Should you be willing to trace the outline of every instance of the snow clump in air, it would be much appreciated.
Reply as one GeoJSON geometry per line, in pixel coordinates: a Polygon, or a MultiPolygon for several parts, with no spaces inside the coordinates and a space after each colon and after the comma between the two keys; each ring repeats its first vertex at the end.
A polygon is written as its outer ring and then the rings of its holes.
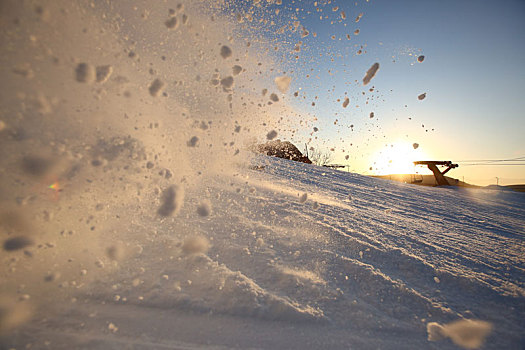
{"type": "Polygon", "coordinates": [[[425,57],[424,55],[420,55],[417,59],[420,63],[424,61],[425,57]]]}
{"type": "Polygon", "coordinates": [[[87,63],[79,63],[75,69],[76,79],[78,82],[87,83],[95,82],[96,74],[95,68],[91,65],[87,63]]]}
{"type": "Polygon", "coordinates": [[[197,207],[197,213],[199,216],[206,217],[210,215],[211,213],[211,204],[209,200],[204,200],[200,202],[200,203],[197,207]]]}
{"type": "Polygon", "coordinates": [[[424,100],[426,97],[426,93],[422,93],[424,94],[420,94],[418,97],[418,100],[424,100]]]}
{"type": "Polygon", "coordinates": [[[242,67],[238,65],[234,65],[232,68],[232,72],[234,76],[235,76],[241,73],[242,71],[242,67]]]}
{"type": "Polygon", "coordinates": [[[299,202],[302,203],[306,202],[308,196],[307,193],[303,193],[299,198],[299,202]]]}
{"type": "Polygon", "coordinates": [[[287,76],[278,76],[280,77],[276,77],[274,81],[278,88],[280,92],[284,94],[285,93],[287,92],[291,82],[292,78],[287,76]]]}
{"type": "Polygon", "coordinates": [[[149,87],[149,92],[151,96],[155,97],[159,95],[159,94],[162,90],[164,86],[164,83],[159,79],[155,79],[151,84],[149,87]]]}
{"type": "Polygon", "coordinates": [[[4,242],[3,247],[5,251],[14,251],[18,250],[23,249],[34,244],[34,243],[30,238],[23,236],[16,236],[18,237],[13,237],[8,239],[4,242]]]}
{"type": "Polygon", "coordinates": [[[177,185],[172,185],[164,190],[162,193],[161,198],[162,203],[157,212],[161,217],[166,217],[178,214],[182,206],[184,198],[184,192],[183,188],[177,185]]]}
{"type": "Polygon", "coordinates": [[[168,29],[173,30],[177,29],[178,27],[178,21],[176,17],[171,17],[171,18],[165,21],[165,24],[168,29]]]}
{"type": "Polygon", "coordinates": [[[363,85],[367,85],[376,74],[379,69],[379,62],[378,64],[377,62],[373,64],[366,73],[365,77],[363,79],[363,85]]]}
{"type": "Polygon", "coordinates": [[[266,136],[268,140],[272,140],[277,136],[277,132],[275,130],[271,130],[273,131],[268,132],[266,136]]]}
{"type": "Polygon", "coordinates": [[[270,96],[270,100],[274,102],[278,102],[279,101],[279,97],[274,93],[273,92],[270,96]]]}
{"type": "Polygon", "coordinates": [[[419,144],[417,143],[413,143],[413,149],[417,149],[419,146],[419,144]]]}
{"type": "Polygon", "coordinates": [[[220,50],[220,54],[223,59],[226,59],[232,56],[232,50],[227,46],[223,45],[220,50]]]}
{"type": "Polygon", "coordinates": [[[205,254],[208,252],[210,245],[208,239],[202,236],[192,236],[185,239],[181,247],[184,254],[190,255],[197,254],[205,254]]]}
{"type": "Polygon", "coordinates": [[[99,83],[103,83],[107,81],[111,75],[113,71],[113,67],[110,65],[104,65],[102,66],[97,66],[96,69],[96,82],[99,83]]]}
{"type": "Polygon", "coordinates": [[[196,136],[194,136],[189,139],[191,140],[188,140],[187,145],[187,146],[192,147],[196,147],[199,141],[199,138],[196,136]]]}
{"type": "Polygon", "coordinates": [[[489,335],[492,329],[492,324],[486,321],[462,319],[443,325],[435,322],[431,322],[427,324],[428,341],[437,341],[448,337],[456,344],[467,349],[476,349],[482,346],[486,337],[489,335]]]}
{"type": "Polygon", "coordinates": [[[348,97],[345,97],[343,104],[342,103],[343,108],[346,108],[348,106],[350,101],[348,97]]]}

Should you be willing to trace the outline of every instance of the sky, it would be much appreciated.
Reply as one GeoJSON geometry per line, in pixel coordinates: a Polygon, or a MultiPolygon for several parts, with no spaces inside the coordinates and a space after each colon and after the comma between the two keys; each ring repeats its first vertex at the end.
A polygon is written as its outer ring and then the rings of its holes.
{"type": "Polygon", "coordinates": [[[303,116],[310,118],[309,129],[299,128],[290,138],[302,150],[305,144],[332,153],[332,163],[349,165],[350,170],[363,174],[414,173],[429,173],[425,169],[411,165],[413,160],[450,160],[458,163],[460,167],[449,172],[450,176],[479,185],[525,183],[525,166],[509,162],[499,162],[495,165],[472,165],[492,160],[513,159],[525,156],[525,139],[522,135],[525,125],[525,100],[521,97],[525,79],[525,70],[520,63],[525,61],[525,1],[391,1],[387,0],[353,1],[282,1],[282,5],[260,1],[254,9],[253,2],[240,2],[239,11],[252,11],[254,19],[251,25],[259,34],[280,47],[273,53],[280,61],[282,74],[293,77],[286,101],[303,116]],[[367,70],[377,61],[381,67],[368,85],[364,86],[362,80],[367,70]],[[341,106],[346,96],[350,102],[346,109],[341,106]],[[425,57],[423,63],[416,60],[421,54],[425,57]],[[427,97],[419,101],[418,96],[424,93],[427,97]],[[257,24],[266,19],[264,26],[257,24]],[[317,126],[317,133],[310,129],[317,126]]]}

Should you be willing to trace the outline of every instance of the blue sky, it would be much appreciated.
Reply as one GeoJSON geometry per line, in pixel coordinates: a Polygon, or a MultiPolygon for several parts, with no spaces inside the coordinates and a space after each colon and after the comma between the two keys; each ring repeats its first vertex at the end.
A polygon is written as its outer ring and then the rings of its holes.
{"type": "MultiPolygon", "coordinates": [[[[387,148],[400,149],[417,141],[421,148],[405,156],[445,160],[505,159],[525,156],[525,100],[522,96],[525,83],[525,1],[464,1],[460,0],[422,1],[365,0],[349,1],[316,1],[283,1],[282,5],[269,5],[254,14],[273,20],[276,25],[258,29],[262,34],[280,44],[279,56],[284,59],[282,69],[294,78],[289,93],[300,91],[299,98],[287,98],[293,107],[306,115],[318,117],[318,138],[311,145],[327,149],[334,148],[333,157],[335,163],[349,164],[354,171],[368,174],[388,172],[394,170],[383,156],[378,158],[379,152],[388,153],[387,148]],[[275,29],[298,20],[309,32],[308,37],[301,38],[301,29],[277,35],[275,29]],[[380,70],[368,86],[363,86],[361,81],[366,71],[375,62],[380,63],[380,70]],[[341,106],[345,94],[351,99],[347,109],[341,106]],[[301,41],[301,52],[293,52],[293,47],[301,41]],[[425,55],[425,62],[417,63],[417,55],[425,55]],[[427,97],[420,102],[416,96],[427,92],[427,97]],[[355,19],[360,12],[364,14],[357,24],[355,19]],[[341,11],[346,12],[346,19],[342,19],[341,11]],[[375,118],[368,118],[372,110],[375,118]]],[[[495,176],[500,177],[500,184],[525,183],[525,166],[464,166],[460,165],[451,175],[472,183],[485,185],[496,182],[495,176]]],[[[304,131],[292,139],[297,144],[304,144],[309,135],[304,131]]]]}

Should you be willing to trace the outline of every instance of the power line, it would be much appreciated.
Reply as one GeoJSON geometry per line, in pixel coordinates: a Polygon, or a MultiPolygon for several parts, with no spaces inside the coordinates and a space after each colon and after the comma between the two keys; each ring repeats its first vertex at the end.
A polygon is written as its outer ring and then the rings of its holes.
{"type": "Polygon", "coordinates": [[[459,160],[454,162],[460,163],[479,162],[501,162],[514,161],[518,160],[519,161],[524,160],[525,162],[525,156],[520,156],[520,157],[505,159],[487,159],[469,160],[459,160]]]}
{"type": "Polygon", "coordinates": [[[489,163],[483,163],[465,164],[461,165],[464,166],[525,166],[525,162],[521,163],[507,163],[503,164],[497,163],[499,164],[489,163]]]}

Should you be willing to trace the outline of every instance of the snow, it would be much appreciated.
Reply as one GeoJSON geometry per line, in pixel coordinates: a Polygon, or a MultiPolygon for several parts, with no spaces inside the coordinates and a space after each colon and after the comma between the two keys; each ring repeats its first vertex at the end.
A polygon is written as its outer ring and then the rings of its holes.
{"type": "MultiPolygon", "coordinates": [[[[278,71],[263,55],[245,57],[244,41],[228,38],[238,32],[219,13],[213,22],[193,1],[178,5],[164,3],[76,2],[58,0],[46,3],[49,22],[34,21],[26,2],[6,2],[1,12],[5,45],[0,58],[5,84],[1,85],[0,194],[0,349],[194,349],[249,348],[272,349],[449,349],[481,347],[497,349],[522,349],[525,339],[525,199],[520,192],[421,187],[250,153],[243,147],[255,136],[260,142],[286,136],[281,117],[290,115],[286,100],[267,90],[278,71]],[[41,117],[37,108],[16,97],[23,92],[32,101],[44,95],[53,111],[41,117]],[[163,25],[167,14],[183,16],[192,20],[173,33],[163,25]],[[234,64],[242,68],[235,90],[224,95],[220,82],[236,72],[234,64]],[[25,45],[29,35],[39,35],[38,46],[25,45]],[[25,61],[26,71],[14,72],[12,68],[25,61]],[[15,28],[14,18],[25,24],[15,28]],[[54,65],[51,55],[61,59],[54,65]]],[[[380,66],[375,63],[362,82],[369,83],[380,66]]],[[[309,133],[318,131],[318,121],[305,123],[309,133]]]]}
{"type": "Polygon", "coordinates": [[[363,79],[363,85],[367,85],[376,74],[379,69],[379,62],[378,64],[377,62],[373,64],[366,73],[364,78],[363,79]]]}
{"type": "Polygon", "coordinates": [[[291,83],[292,78],[288,76],[279,76],[274,79],[274,81],[280,92],[284,94],[285,93],[287,92],[291,83]]]}

